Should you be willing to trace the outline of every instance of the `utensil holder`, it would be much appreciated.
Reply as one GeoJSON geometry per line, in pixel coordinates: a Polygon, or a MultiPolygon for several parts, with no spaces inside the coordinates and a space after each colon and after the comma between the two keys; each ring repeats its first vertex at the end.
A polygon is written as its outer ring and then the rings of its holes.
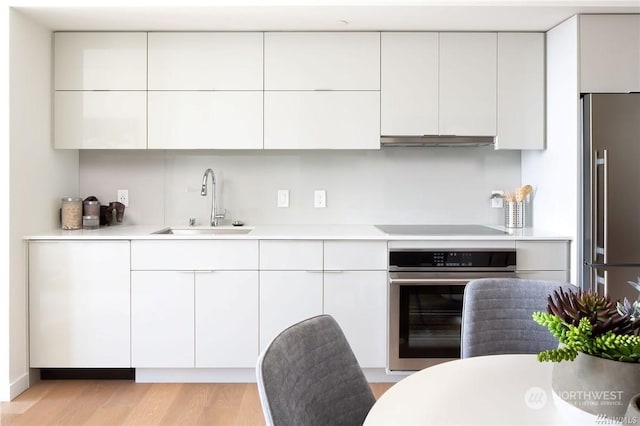
{"type": "Polygon", "coordinates": [[[520,228],[524,227],[525,220],[525,216],[524,201],[515,202],[509,201],[505,205],[505,227],[510,228],[520,228]]]}

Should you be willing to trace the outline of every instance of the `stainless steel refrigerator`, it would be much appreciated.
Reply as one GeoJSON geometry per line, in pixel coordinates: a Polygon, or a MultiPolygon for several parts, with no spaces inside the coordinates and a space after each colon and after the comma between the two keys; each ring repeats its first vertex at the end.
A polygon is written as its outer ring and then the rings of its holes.
{"type": "Polygon", "coordinates": [[[580,255],[583,266],[581,280],[583,289],[590,288],[607,295],[613,300],[619,300],[625,297],[635,301],[639,293],[626,282],[637,280],[640,275],[640,93],[623,94],[589,94],[582,97],[583,124],[582,145],[583,150],[582,173],[582,230],[580,255]]]}

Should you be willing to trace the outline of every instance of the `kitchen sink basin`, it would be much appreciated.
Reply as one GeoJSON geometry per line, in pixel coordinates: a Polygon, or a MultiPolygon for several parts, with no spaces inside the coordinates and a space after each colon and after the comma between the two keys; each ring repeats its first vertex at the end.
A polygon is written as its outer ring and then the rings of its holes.
{"type": "Polygon", "coordinates": [[[240,235],[247,234],[253,230],[253,227],[218,226],[219,227],[174,227],[166,228],[155,232],[152,234],[162,234],[185,235],[240,235]]]}

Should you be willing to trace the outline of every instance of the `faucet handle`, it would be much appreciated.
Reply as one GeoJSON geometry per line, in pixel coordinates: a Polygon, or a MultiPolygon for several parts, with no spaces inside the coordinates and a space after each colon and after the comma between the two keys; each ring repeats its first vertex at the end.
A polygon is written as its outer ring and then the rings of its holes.
{"type": "Polygon", "coordinates": [[[196,224],[196,218],[189,218],[189,226],[195,226],[196,224]]]}

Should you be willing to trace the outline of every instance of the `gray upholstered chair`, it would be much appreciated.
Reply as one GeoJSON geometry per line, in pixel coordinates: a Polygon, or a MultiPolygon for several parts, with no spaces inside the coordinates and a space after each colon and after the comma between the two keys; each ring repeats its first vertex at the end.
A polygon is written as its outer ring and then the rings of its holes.
{"type": "Polygon", "coordinates": [[[259,394],[267,425],[309,426],[314,425],[361,425],[369,411],[375,402],[375,398],[360,367],[342,331],[337,323],[331,316],[322,315],[305,320],[286,329],[277,336],[259,357],[256,369],[259,394]]]}
{"type": "Polygon", "coordinates": [[[542,327],[533,321],[532,316],[533,311],[546,311],[548,295],[560,287],[568,291],[578,290],[573,285],[556,281],[546,281],[519,279],[479,279],[469,282],[465,287],[463,303],[461,346],[461,358],[485,355],[516,353],[535,353],[558,346],[558,340],[549,333],[546,327],[542,327]]]}

